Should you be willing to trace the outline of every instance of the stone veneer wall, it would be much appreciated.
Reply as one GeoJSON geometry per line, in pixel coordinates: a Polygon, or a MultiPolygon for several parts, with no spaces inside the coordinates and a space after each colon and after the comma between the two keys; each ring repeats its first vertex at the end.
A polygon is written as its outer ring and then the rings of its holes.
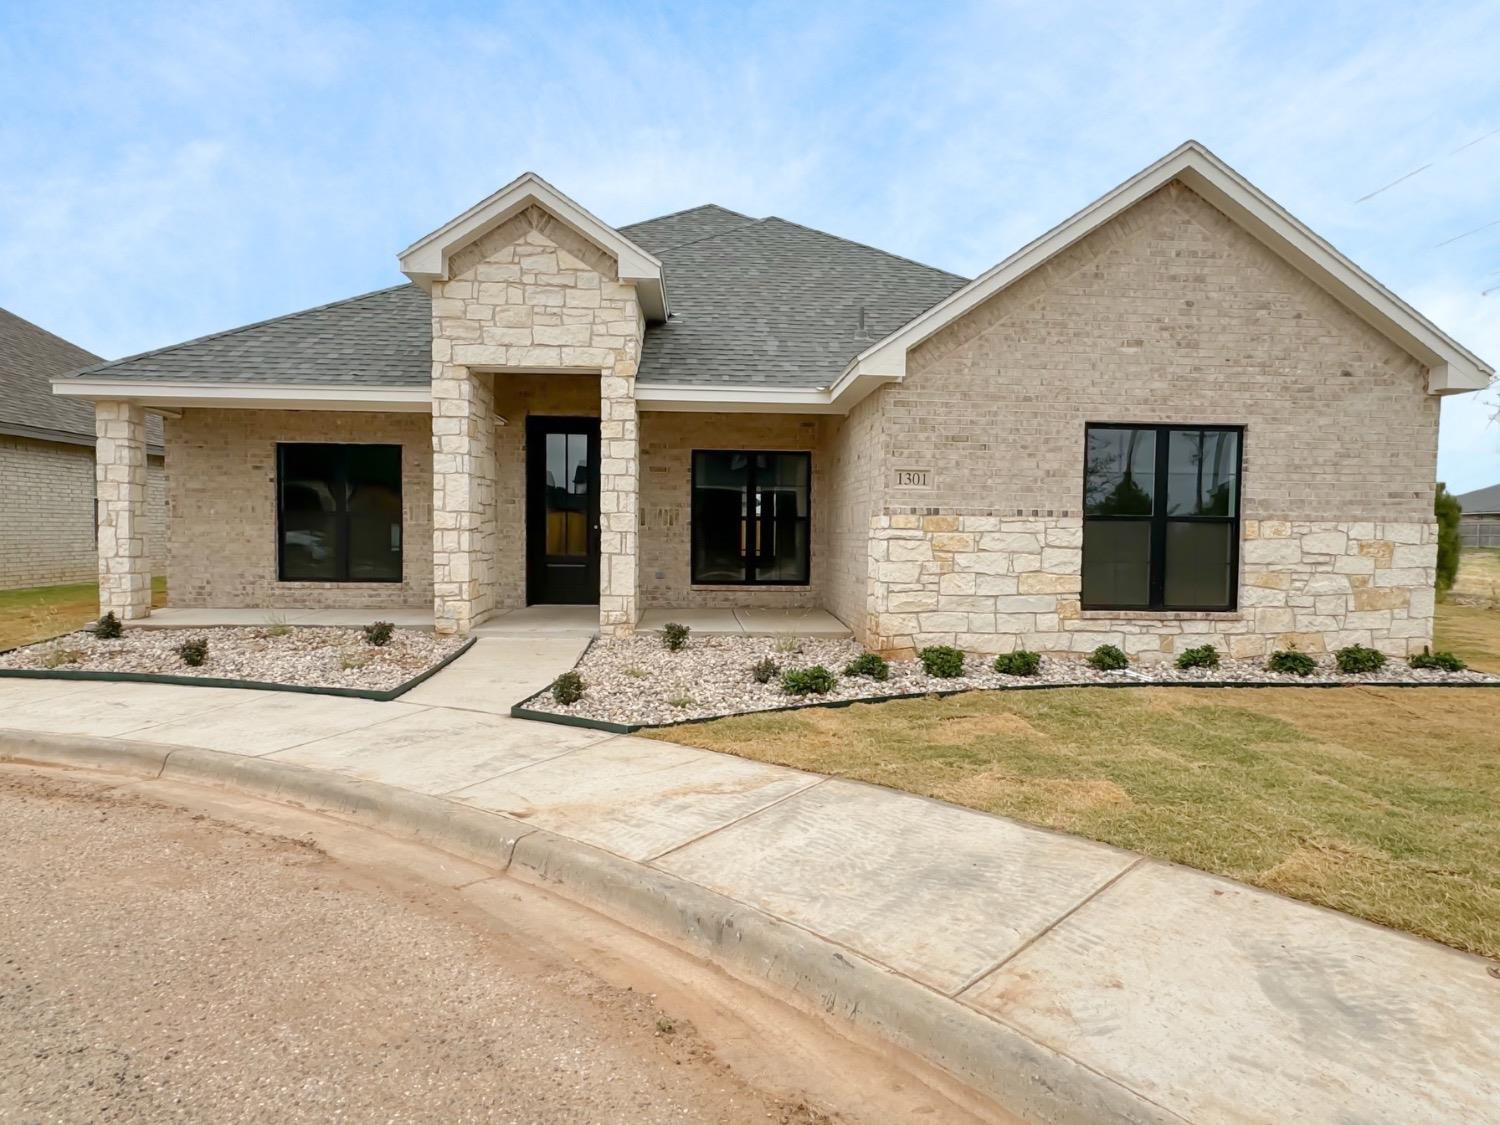
{"type": "Polygon", "coordinates": [[[869,642],[893,650],[942,641],[988,652],[1020,645],[1076,653],[1110,641],[1149,659],[1216,635],[1238,656],[1289,643],[1314,651],[1358,641],[1403,654],[1430,641],[1435,531],[1432,516],[1439,400],[1425,393],[1426,370],[1180,183],[1170,184],[911,351],[906,381],[877,391],[884,465],[872,504],[869,642]],[[1083,435],[1088,421],[1245,425],[1239,610],[1230,614],[1083,613],[1079,607],[1083,435]],[[929,469],[931,488],[902,493],[890,479],[896,468],[929,469]]]}
{"type": "Polygon", "coordinates": [[[644,607],[722,607],[804,608],[821,606],[828,556],[826,537],[828,497],[826,459],[821,450],[817,418],[776,414],[730,414],[651,412],[644,416],[641,427],[641,597],[644,607]],[[737,449],[811,451],[810,540],[810,583],[805,586],[747,586],[693,585],[691,581],[691,452],[696,449],[713,450],[737,449]]]}
{"type": "Polygon", "coordinates": [[[432,597],[432,484],[431,423],[427,414],[189,409],[164,424],[168,489],[168,587],[170,604],[181,607],[327,608],[428,606],[432,597]],[[403,582],[397,583],[285,582],[277,581],[276,443],[281,442],[338,442],[399,444],[402,448],[403,582]]]}
{"type": "Polygon", "coordinates": [[[498,567],[496,467],[494,381],[519,371],[597,372],[601,422],[601,631],[606,635],[629,635],[639,614],[636,559],[638,481],[634,389],[644,322],[633,284],[618,282],[614,259],[539,208],[531,207],[452,256],[448,280],[433,285],[432,428],[435,520],[433,553],[435,621],[439,631],[465,631],[508,598],[498,567]]]}
{"type": "MultiPolygon", "coordinates": [[[[94,446],[42,440],[37,438],[0,435],[0,511],[5,515],[0,527],[0,590],[95,581],[98,576],[94,446]]],[[[165,563],[165,481],[161,456],[147,456],[146,547],[151,571],[161,574],[165,563]]]]}

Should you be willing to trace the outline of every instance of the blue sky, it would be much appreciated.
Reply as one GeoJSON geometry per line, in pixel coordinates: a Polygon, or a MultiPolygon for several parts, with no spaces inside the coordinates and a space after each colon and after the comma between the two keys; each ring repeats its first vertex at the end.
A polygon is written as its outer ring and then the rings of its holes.
{"type": "MultiPolygon", "coordinates": [[[[1500,3],[1180,4],[1121,5],[912,3],[636,4],[237,4],[232,6],[6,3],[0,14],[0,304],[103,355],[114,357],[399,282],[395,252],[527,168],[539,172],[604,218],[619,224],[711,200],[756,215],[777,214],[966,274],[978,273],[1190,136],[1204,142],[1355,260],[1492,363],[1500,361],[1500,222],[1500,163],[1500,30],[1500,3]],[[1360,203],[1360,198],[1425,164],[1426,170],[1360,203]]],[[[1500,432],[1492,392],[1446,400],[1439,473],[1458,492],[1500,480],[1500,432]]]]}

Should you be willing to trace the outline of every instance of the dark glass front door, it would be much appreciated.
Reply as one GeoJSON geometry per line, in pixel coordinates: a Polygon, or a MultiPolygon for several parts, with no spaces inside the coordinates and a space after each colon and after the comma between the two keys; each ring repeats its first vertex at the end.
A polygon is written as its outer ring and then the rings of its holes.
{"type": "Polygon", "coordinates": [[[599,598],[599,424],[597,419],[532,417],[527,420],[527,506],[528,604],[595,604],[599,598]]]}

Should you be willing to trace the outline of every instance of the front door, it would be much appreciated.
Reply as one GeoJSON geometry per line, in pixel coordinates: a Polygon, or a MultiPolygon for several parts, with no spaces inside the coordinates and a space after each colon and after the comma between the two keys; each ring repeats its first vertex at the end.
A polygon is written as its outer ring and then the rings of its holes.
{"type": "Polygon", "coordinates": [[[597,604],[599,588],[599,421],[591,418],[528,417],[527,424],[527,604],[597,604]]]}

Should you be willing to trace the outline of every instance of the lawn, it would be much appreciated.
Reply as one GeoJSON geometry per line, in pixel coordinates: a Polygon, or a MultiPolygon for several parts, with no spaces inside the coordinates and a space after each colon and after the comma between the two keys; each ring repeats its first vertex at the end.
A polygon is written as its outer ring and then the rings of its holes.
{"type": "MultiPolygon", "coordinates": [[[[1037,692],[1001,692],[738,717],[653,732],[654,737],[901,789],[1056,828],[1223,875],[1494,957],[1500,953],[1500,688],[1347,689],[1066,689],[1037,692]]],[[[1478,666],[1500,671],[1500,609],[1439,606],[1438,639],[1478,666]]]]}
{"type": "MultiPolygon", "coordinates": [[[[0,591],[0,651],[70,632],[96,619],[98,615],[98,588],[96,582],[0,591]]],[[[166,588],[164,577],[153,580],[153,606],[165,606],[166,588]]]]}
{"type": "Polygon", "coordinates": [[[1500,548],[1468,548],[1461,553],[1460,566],[1453,588],[1453,594],[1465,601],[1500,603],[1500,548]]]}

